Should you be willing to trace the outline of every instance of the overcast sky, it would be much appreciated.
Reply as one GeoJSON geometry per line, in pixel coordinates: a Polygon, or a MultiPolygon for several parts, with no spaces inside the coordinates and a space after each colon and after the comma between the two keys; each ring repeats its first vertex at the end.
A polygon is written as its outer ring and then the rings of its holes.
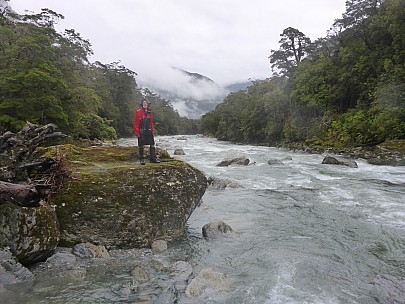
{"type": "Polygon", "coordinates": [[[280,34],[286,27],[295,27],[313,40],[326,36],[328,30],[336,18],[340,18],[345,9],[345,0],[165,0],[12,0],[8,3],[18,13],[23,14],[25,9],[37,13],[43,8],[48,8],[66,17],[55,27],[61,32],[66,28],[73,28],[92,44],[94,54],[89,60],[107,63],[119,61],[128,68],[138,73],[138,81],[154,79],[159,80],[169,77],[166,72],[170,66],[202,74],[222,85],[254,79],[263,79],[272,75],[268,58],[271,49],[279,49],[280,34]]]}

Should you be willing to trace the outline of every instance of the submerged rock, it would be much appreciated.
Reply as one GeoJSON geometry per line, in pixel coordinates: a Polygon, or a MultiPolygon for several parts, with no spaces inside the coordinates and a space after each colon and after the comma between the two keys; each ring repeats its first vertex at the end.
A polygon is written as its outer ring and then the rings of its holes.
{"type": "Polygon", "coordinates": [[[143,283],[141,282],[145,282],[149,281],[150,277],[150,276],[147,270],[138,265],[139,266],[135,266],[134,270],[131,273],[132,277],[137,281],[143,283]]]}
{"type": "MultiPolygon", "coordinates": [[[[29,270],[19,263],[8,248],[0,249],[0,285],[7,285],[24,282],[33,280],[34,276],[29,270]]],[[[1,295],[1,290],[0,293],[1,295]]]]}
{"type": "Polygon", "coordinates": [[[171,268],[174,274],[175,280],[178,281],[186,281],[190,277],[193,272],[193,269],[190,263],[183,261],[178,261],[174,263],[171,268]]]}
{"type": "Polygon", "coordinates": [[[102,245],[96,245],[89,243],[82,243],[75,245],[72,249],[72,253],[77,256],[81,258],[101,258],[107,259],[111,258],[106,248],[102,245]]]}
{"type": "Polygon", "coordinates": [[[339,159],[331,156],[327,156],[323,159],[322,164],[327,164],[342,165],[347,166],[351,168],[358,168],[358,166],[356,162],[351,160],[343,159],[339,159]]]}
{"type": "Polygon", "coordinates": [[[180,147],[175,147],[174,151],[174,155],[185,155],[185,154],[184,150],[180,147]]]}
{"type": "Polygon", "coordinates": [[[214,189],[218,189],[222,190],[226,188],[226,187],[237,188],[242,188],[242,186],[236,182],[228,179],[223,179],[211,176],[208,178],[208,182],[209,188],[214,189]]]}
{"type": "Polygon", "coordinates": [[[45,261],[49,264],[55,265],[68,264],[72,264],[76,262],[76,257],[74,254],[67,252],[57,252],[54,254],[45,261]]]}
{"type": "Polygon", "coordinates": [[[217,292],[223,292],[229,290],[230,284],[229,280],[227,278],[226,274],[220,272],[215,269],[210,267],[211,268],[206,268],[201,270],[196,277],[192,279],[190,283],[186,289],[186,295],[192,298],[201,296],[206,289],[211,289],[217,292]]]}
{"type": "Polygon", "coordinates": [[[268,160],[268,164],[271,165],[284,165],[283,161],[279,159],[274,159],[276,158],[268,160]]]}
{"type": "Polygon", "coordinates": [[[52,204],[56,205],[56,212],[60,223],[61,237],[61,246],[72,246],[78,243],[87,243],[102,244],[108,248],[149,247],[153,241],[157,239],[171,241],[178,239],[184,232],[187,220],[200,201],[207,187],[207,181],[204,174],[187,163],[173,159],[159,149],[161,163],[139,166],[135,147],[108,146],[87,148],[80,148],[68,145],[51,147],[43,151],[43,155],[64,155],[66,161],[72,172],[72,178],[65,187],[51,198],[52,204]]]}
{"type": "Polygon", "coordinates": [[[231,159],[226,159],[220,162],[217,166],[221,166],[238,165],[242,165],[246,166],[249,165],[250,161],[249,159],[244,156],[242,156],[237,158],[231,159]]]}
{"type": "Polygon", "coordinates": [[[231,227],[227,224],[221,221],[216,221],[218,222],[211,222],[203,226],[202,231],[203,236],[209,238],[213,238],[211,239],[217,238],[225,234],[232,233],[233,231],[231,227]]]}
{"type": "Polygon", "coordinates": [[[165,241],[161,240],[155,240],[152,244],[151,246],[153,254],[154,253],[159,253],[163,252],[167,250],[167,243],[165,241]]]}

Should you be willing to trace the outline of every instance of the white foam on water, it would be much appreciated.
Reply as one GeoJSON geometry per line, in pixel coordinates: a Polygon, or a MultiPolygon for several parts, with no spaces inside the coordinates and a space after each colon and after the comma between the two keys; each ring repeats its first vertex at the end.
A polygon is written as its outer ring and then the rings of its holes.
{"type": "Polygon", "coordinates": [[[335,304],[340,303],[332,295],[328,296],[317,294],[312,294],[303,290],[304,289],[295,286],[295,277],[297,269],[294,264],[290,263],[285,263],[279,266],[277,273],[277,278],[276,283],[269,293],[268,298],[265,303],[268,304],[335,304]]]}

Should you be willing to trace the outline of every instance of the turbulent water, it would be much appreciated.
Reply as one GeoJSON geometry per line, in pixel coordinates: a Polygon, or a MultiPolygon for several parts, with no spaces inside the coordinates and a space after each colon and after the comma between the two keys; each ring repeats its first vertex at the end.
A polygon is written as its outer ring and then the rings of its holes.
{"type": "Polygon", "coordinates": [[[211,298],[211,303],[405,303],[405,167],[372,166],[361,160],[356,160],[358,168],[322,164],[324,155],[297,153],[276,148],[236,145],[205,138],[189,137],[185,140],[176,140],[170,137],[162,137],[159,143],[170,152],[173,146],[181,146],[187,155],[179,157],[205,172],[207,176],[231,179],[244,187],[207,191],[200,206],[189,219],[189,228],[185,245],[191,248],[190,258],[193,264],[202,267],[213,266],[228,274],[233,281],[230,292],[217,299],[211,298]],[[220,220],[230,224],[237,236],[214,242],[200,242],[201,227],[206,223],[215,220],[220,220]],[[255,165],[243,166],[217,167],[218,163],[225,158],[234,158],[242,155],[248,157],[255,165]],[[284,160],[282,165],[268,165],[268,159],[282,159],[286,157],[291,160],[284,160]]]}
{"type": "MultiPolygon", "coordinates": [[[[307,154],[267,147],[239,145],[196,136],[157,137],[158,144],[172,155],[176,146],[181,147],[187,155],[175,157],[188,162],[203,171],[206,175],[234,181],[241,188],[208,189],[201,204],[190,217],[186,234],[182,240],[169,246],[170,258],[189,261],[197,272],[203,268],[212,267],[226,274],[230,282],[228,291],[219,292],[207,290],[198,299],[190,299],[180,294],[179,303],[399,303],[405,303],[405,167],[372,166],[361,160],[356,160],[358,168],[322,164],[324,155],[307,154]],[[219,220],[227,223],[235,232],[231,235],[220,239],[208,241],[203,239],[201,229],[206,223],[219,220]],[[216,166],[223,159],[246,156],[253,165],[221,167],[216,166]],[[268,165],[268,159],[284,159],[281,165],[268,165]]],[[[98,302],[121,302],[121,298],[112,296],[102,288],[115,288],[121,272],[126,274],[125,261],[117,262],[110,267],[116,267],[107,283],[95,285],[89,284],[73,290],[55,291],[48,301],[76,303],[83,302],[91,294],[99,294],[98,302]],[[107,293],[111,298],[103,298],[107,293]]],[[[135,141],[130,139],[119,142],[124,145],[136,145],[135,141]]]]}

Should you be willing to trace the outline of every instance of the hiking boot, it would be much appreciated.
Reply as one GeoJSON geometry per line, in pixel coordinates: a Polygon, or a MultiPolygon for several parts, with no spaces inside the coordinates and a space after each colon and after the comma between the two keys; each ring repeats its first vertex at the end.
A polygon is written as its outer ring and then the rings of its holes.
{"type": "Polygon", "coordinates": [[[150,162],[153,163],[160,163],[160,159],[159,161],[156,156],[156,151],[155,147],[150,147],[150,162]]]}
{"type": "Polygon", "coordinates": [[[144,153],[144,149],[143,147],[139,147],[139,155],[140,163],[141,165],[145,165],[144,153]]]}

